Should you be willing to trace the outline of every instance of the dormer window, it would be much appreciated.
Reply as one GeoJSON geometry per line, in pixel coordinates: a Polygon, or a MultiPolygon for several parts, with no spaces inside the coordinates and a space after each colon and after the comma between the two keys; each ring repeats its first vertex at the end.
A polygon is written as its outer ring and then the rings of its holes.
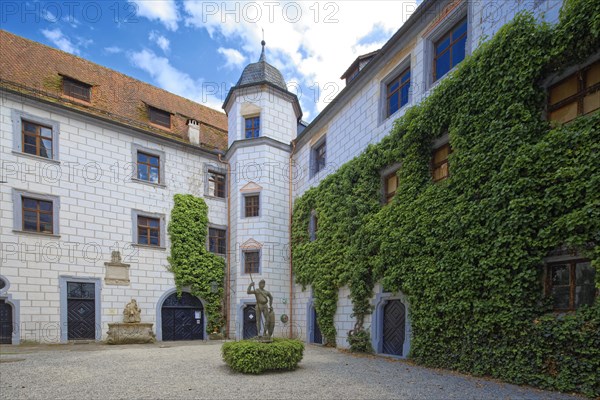
{"type": "Polygon", "coordinates": [[[255,116],[257,117],[245,118],[245,138],[247,139],[254,138],[258,138],[260,135],[260,116],[255,116]]]}
{"type": "Polygon", "coordinates": [[[148,105],[148,114],[150,122],[167,128],[171,128],[171,114],[168,112],[148,105]]]}
{"type": "Polygon", "coordinates": [[[63,94],[69,97],[87,102],[91,102],[91,85],[67,77],[63,77],[62,81],[63,87],[63,94]]]}

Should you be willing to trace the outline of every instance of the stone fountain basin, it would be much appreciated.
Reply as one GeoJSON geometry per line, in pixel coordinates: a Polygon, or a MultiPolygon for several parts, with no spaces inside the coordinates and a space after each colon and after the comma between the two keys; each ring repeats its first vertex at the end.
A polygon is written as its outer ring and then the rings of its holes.
{"type": "Polygon", "coordinates": [[[121,323],[109,323],[108,337],[106,343],[109,344],[136,344],[151,343],[155,342],[155,335],[152,328],[154,324],[150,323],[121,323]]]}

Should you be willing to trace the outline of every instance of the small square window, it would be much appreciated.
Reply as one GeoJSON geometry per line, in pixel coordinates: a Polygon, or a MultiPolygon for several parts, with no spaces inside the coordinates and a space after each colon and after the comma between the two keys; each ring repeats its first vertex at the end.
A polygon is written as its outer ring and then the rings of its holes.
{"type": "Polygon", "coordinates": [[[247,139],[260,137],[260,118],[261,117],[257,116],[256,117],[246,118],[245,121],[245,138],[247,139]]]}
{"type": "Polygon", "coordinates": [[[50,234],[54,233],[54,228],[53,202],[49,201],[36,199],[23,196],[22,199],[22,230],[24,231],[50,234]]]}
{"type": "Polygon", "coordinates": [[[596,272],[589,260],[578,260],[558,263],[548,265],[546,273],[547,279],[546,285],[547,289],[547,294],[553,298],[553,309],[556,311],[573,311],[583,305],[592,305],[596,299],[595,276],[596,272]]]}
{"type": "Polygon", "coordinates": [[[210,171],[208,173],[208,195],[215,197],[223,198],[227,197],[225,195],[226,192],[225,187],[225,175],[216,172],[210,171]]]}
{"type": "Polygon", "coordinates": [[[137,156],[137,178],[141,180],[156,184],[160,183],[160,157],[158,156],[138,151],[137,156]]]}
{"type": "Polygon", "coordinates": [[[160,246],[161,242],[161,222],[159,218],[154,218],[142,216],[138,216],[137,221],[137,243],[142,245],[155,246],[160,246]]]}
{"type": "Polygon", "coordinates": [[[244,260],[244,273],[248,274],[251,273],[258,274],[260,270],[259,266],[260,266],[260,250],[243,250],[244,260]]]}
{"type": "Polygon", "coordinates": [[[449,166],[448,157],[452,152],[451,146],[447,144],[435,150],[434,151],[432,159],[432,175],[434,182],[437,182],[449,178],[449,166]]]}
{"type": "Polygon", "coordinates": [[[83,101],[90,102],[91,98],[91,85],[69,78],[63,77],[62,81],[63,87],[63,95],[71,97],[83,101]]]}
{"type": "Polygon", "coordinates": [[[226,254],[226,248],[227,250],[226,241],[226,230],[214,228],[209,228],[209,251],[216,254],[226,254]]]}
{"type": "Polygon", "coordinates": [[[410,67],[406,69],[389,83],[387,85],[386,102],[387,108],[386,117],[390,116],[400,109],[400,108],[408,103],[410,86],[410,67]]]}
{"type": "Polygon", "coordinates": [[[467,28],[467,18],[464,18],[437,41],[434,43],[435,52],[433,64],[433,78],[434,82],[441,78],[464,59],[466,54],[467,28]]]}
{"type": "Polygon", "coordinates": [[[550,87],[548,94],[548,120],[565,123],[570,121],[581,115],[589,114],[600,109],[600,60],[591,65],[562,80],[554,85],[550,87]]]}
{"type": "Polygon", "coordinates": [[[154,107],[148,106],[148,113],[150,122],[167,128],[171,128],[171,114],[168,112],[154,107]]]}
{"type": "Polygon", "coordinates": [[[52,159],[54,158],[54,154],[53,150],[54,146],[53,131],[52,127],[43,125],[25,120],[21,120],[22,130],[22,152],[25,153],[34,155],[45,158],[52,159]]]}
{"type": "Polygon", "coordinates": [[[259,215],[259,195],[246,195],[245,197],[244,195],[244,199],[245,207],[244,205],[245,213],[245,217],[258,217],[259,215]]]}

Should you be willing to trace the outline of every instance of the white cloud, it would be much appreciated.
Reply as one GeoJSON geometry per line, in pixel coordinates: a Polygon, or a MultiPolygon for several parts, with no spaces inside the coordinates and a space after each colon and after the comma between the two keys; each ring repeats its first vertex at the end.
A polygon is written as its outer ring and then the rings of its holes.
{"type": "Polygon", "coordinates": [[[169,59],[157,55],[149,50],[145,49],[138,52],[129,53],[128,56],[133,65],[147,72],[158,86],[166,90],[210,107],[217,110],[221,110],[222,101],[216,97],[208,93],[210,89],[204,90],[203,81],[194,79],[186,73],[179,70],[170,64],[169,59]]]}
{"type": "Polygon", "coordinates": [[[369,1],[367,6],[364,2],[332,2],[328,1],[294,2],[258,2],[246,3],[231,1],[214,3],[196,0],[184,2],[184,19],[187,26],[206,29],[213,39],[220,40],[222,34],[228,42],[237,41],[237,49],[249,54],[251,62],[257,61],[261,50],[262,28],[264,28],[267,45],[267,61],[281,70],[285,78],[297,77],[304,90],[299,96],[302,105],[307,105],[316,112],[322,110],[345,85],[339,78],[356,57],[381,47],[412,13],[416,8],[416,0],[390,1],[369,1]],[[366,37],[380,40],[361,40],[366,37]],[[375,29],[377,35],[372,34],[375,29]]]}
{"type": "Polygon", "coordinates": [[[221,54],[226,58],[226,62],[225,67],[232,69],[236,68],[240,68],[244,66],[246,62],[246,57],[237,50],[232,48],[227,48],[219,47],[217,51],[221,54]]]}
{"type": "Polygon", "coordinates": [[[80,54],[79,49],[72,42],[67,36],[65,36],[59,28],[54,29],[45,29],[41,31],[43,35],[57,47],[61,50],[76,55],[80,54]]]}
{"type": "Polygon", "coordinates": [[[172,31],[176,31],[178,27],[179,13],[175,0],[130,0],[136,7],[136,15],[139,16],[144,17],[150,20],[158,20],[168,29],[172,31]]]}
{"type": "Polygon", "coordinates": [[[117,46],[111,46],[109,47],[105,47],[103,51],[109,54],[118,54],[123,52],[123,49],[117,46]]]}
{"type": "Polygon", "coordinates": [[[170,49],[170,41],[164,36],[155,31],[151,31],[149,35],[149,40],[155,43],[158,47],[162,49],[164,53],[168,53],[170,49]]]}

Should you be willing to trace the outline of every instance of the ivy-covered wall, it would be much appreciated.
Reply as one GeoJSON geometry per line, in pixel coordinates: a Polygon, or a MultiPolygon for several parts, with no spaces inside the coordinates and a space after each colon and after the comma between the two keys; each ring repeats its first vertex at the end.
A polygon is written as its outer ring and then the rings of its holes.
{"type": "Polygon", "coordinates": [[[381,143],[372,146],[295,201],[293,221],[293,249],[294,271],[298,283],[312,286],[321,330],[330,344],[335,344],[334,318],[339,287],[349,285],[357,324],[356,330],[360,332],[365,315],[370,313],[374,284],[380,280],[389,291],[401,291],[409,297],[412,331],[411,357],[422,364],[498,377],[511,382],[600,396],[600,301],[567,315],[554,314],[542,286],[543,259],[553,250],[564,245],[590,259],[597,270],[600,260],[600,113],[584,116],[566,125],[550,124],[544,117],[546,93],[542,82],[553,75],[600,52],[600,3],[592,0],[566,0],[557,26],[539,24],[529,15],[519,15],[460,64],[452,76],[445,79],[424,102],[408,111],[381,143]],[[453,151],[449,159],[451,178],[438,183],[431,182],[430,161],[433,142],[447,132],[453,151]],[[400,161],[398,193],[390,205],[381,206],[381,170],[400,161]],[[318,214],[317,240],[310,242],[308,228],[312,209],[318,214]]]}
{"type": "Polygon", "coordinates": [[[223,258],[213,254],[207,250],[206,244],[208,227],[208,207],[203,199],[190,195],[176,194],[174,198],[174,205],[168,227],[168,231],[171,242],[171,252],[168,259],[171,271],[174,275],[176,286],[179,292],[185,287],[189,287],[191,294],[204,300],[207,319],[207,329],[209,333],[220,329],[224,324],[222,301],[224,294],[225,263],[223,258]],[[213,292],[213,283],[217,283],[217,290],[213,292]]]}

